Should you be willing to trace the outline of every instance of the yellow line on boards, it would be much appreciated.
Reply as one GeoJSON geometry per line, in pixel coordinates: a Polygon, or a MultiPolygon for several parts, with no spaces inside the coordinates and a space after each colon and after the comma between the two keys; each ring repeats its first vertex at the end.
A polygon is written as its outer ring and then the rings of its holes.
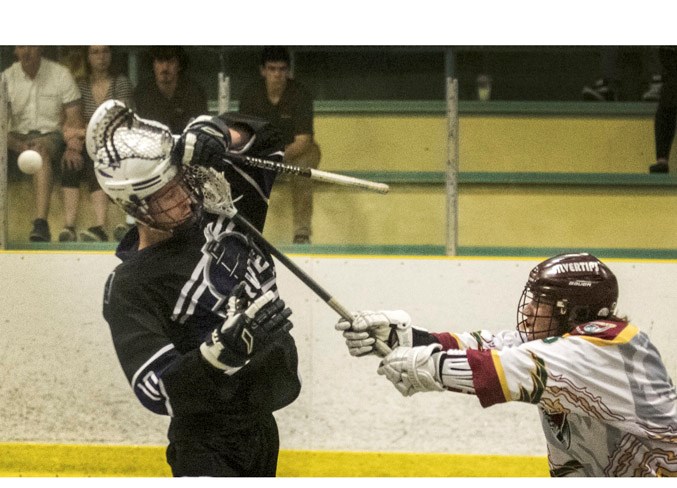
{"type": "MultiPolygon", "coordinates": [[[[544,456],[514,456],[492,455],[392,453],[296,450],[280,450],[277,476],[285,477],[549,477],[547,461],[544,456]]],[[[165,446],[85,445],[24,443],[0,443],[0,476],[5,477],[165,477],[172,475],[165,459],[165,446]]]]}

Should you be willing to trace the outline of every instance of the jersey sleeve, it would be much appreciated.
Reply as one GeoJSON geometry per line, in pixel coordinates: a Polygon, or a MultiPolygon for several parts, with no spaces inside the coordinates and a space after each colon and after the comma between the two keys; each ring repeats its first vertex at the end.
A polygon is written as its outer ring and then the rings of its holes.
{"type": "Polygon", "coordinates": [[[482,350],[494,349],[499,350],[508,347],[512,347],[522,343],[518,332],[509,330],[493,333],[487,330],[478,330],[480,331],[455,333],[448,332],[438,333],[431,333],[442,346],[444,350],[465,350],[469,349],[482,350]]]}
{"type": "Polygon", "coordinates": [[[618,326],[622,330],[611,338],[599,334],[569,335],[527,342],[519,346],[497,350],[468,350],[467,355],[472,372],[476,393],[483,407],[509,401],[518,401],[540,405],[546,411],[552,413],[564,412],[613,419],[631,418],[635,415],[631,397],[632,385],[626,373],[626,351],[635,347],[628,342],[639,332],[635,327],[618,326]]]}
{"type": "Polygon", "coordinates": [[[208,366],[200,357],[199,350],[195,349],[183,354],[176,349],[164,330],[166,313],[156,304],[160,303],[117,268],[108,278],[104,294],[103,314],[109,325],[116,354],[127,380],[141,404],[150,411],[162,415],[181,416],[221,410],[236,393],[239,381],[218,373],[208,366]]]}
{"type": "MultiPolygon", "coordinates": [[[[248,166],[225,158],[225,165],[221,168],[230,184],[233,198],[239,212],[247,218],[259,231],[263,230],[267,213],[269,199],[276,176],[274,171],[248,166]]],[[[252,138],[242,151],[244,155],[282,162],[284,155],[283,150],[284,146],[281,133],[268,122],[259,118],[237,113],[225,113],[218,116],[230,127],[236,128],[240,126],[252,134],[252,138]]]]}
{"type": "Polygon", "coordinates": [[[61,100],[61,104],[65,106],[70,105],[80,100],[81,94],[76,82],[69,70],[63,66],[57,65],[59,68],[59,77],[58,77],[60,89],[61,100]]]}

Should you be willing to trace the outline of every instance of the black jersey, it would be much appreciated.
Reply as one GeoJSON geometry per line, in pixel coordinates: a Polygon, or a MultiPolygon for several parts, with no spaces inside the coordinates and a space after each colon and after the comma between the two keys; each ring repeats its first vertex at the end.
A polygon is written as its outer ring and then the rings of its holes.
{"type": "Polygon", "coordinates": [[[278,104],[272,104],[268,98],[264,80],[259,80],[246,88],[239,102],[239,111],[244,114],[249,114],[266,119],[281,130],[285,146],[292,143],[297,134],[314,134],[313,121],[313,99],[301,84],[290,78],[278,104]]]}
{"type": "MultiPolygon", "coordinates": [[[[225,217],[205,213],[199,222],[166,240],[138,251],[138,233],[134,229],[128,233],[118,247],[117,254],[123,261],[111,274],[105,288],[103,314],[109,324],[116,352],[124,372],[140,402],[149,410],[199,425],[206,414],[211,418],[252,417],[268,414],[291,403],[299,395],[298,361],[295,343],[289,332],[280,331],[278,339],[258,354],[234,376],[227,376],[206,363],[199,352],[199,346],[213,329],[223,323],[227,297],[234,286],[241,281],[247,282],[247,293],[253,298],[271,290],[277,292],[274,263],[270,255],[256,246],[246,233],[225,217]]],[[[273,179],[267,171],[254,168],[236,168],[226,163],[225,172],[235,172],[238,177],[229,178],[234,196],[239,196],[239,208],[247,208],[250,214],[259,217],[258,227],[262,229],[273,179]]],[[[249,148],[247,154],[269,158],[277,154],[275,146],[266,143],[265,131],[258,130],[258,141],[249,148]]]]}
{"type": "MultiPolygon", "coordinates": [[[[225,158],[222,166],[214,168],[223,172],[231,186],[232,198],[239,213],[262,232],[267,212],[270,193],[276,177],[276,173],[272,171],[253,169],[251,167],[241,166],[225,158]]],[[[241,127],[254,135],[248,144],[238,152],[255,157],[259,157],[278,162],[283,161],[284,151],[284,145],[280,131],[268,122],[259,118],[230,112],[217,116],[226,122],[228,126],[236,128],[241,127]]]]}

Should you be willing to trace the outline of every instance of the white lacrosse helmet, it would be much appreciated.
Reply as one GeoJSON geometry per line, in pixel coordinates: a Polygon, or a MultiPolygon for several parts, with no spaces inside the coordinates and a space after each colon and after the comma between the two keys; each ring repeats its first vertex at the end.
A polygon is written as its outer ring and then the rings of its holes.
{"type": "MultiPolygon", "coordinates": [[[[120,100],[108,100],[99,106],[91,118],[86,131],[86,148],[94,163],[95,174],[99,184],[105,193],[128,214],[149,226],[166,230],[172,230],[165,224],[159,225],[148,211],[148,198],[176,178],[180,171],[179,164],[172,161],[171,155],[174,144],[174,139],[168,127],[158,122],[140,118],[120,100]]],[[[198,199],[190,187],[191,198],[198,199]]]]}

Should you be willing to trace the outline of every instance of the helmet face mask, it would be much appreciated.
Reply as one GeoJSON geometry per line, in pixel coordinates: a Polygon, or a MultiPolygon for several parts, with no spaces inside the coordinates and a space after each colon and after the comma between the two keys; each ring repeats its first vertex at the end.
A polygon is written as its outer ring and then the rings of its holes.
{"type": "Polygon", "coordinates": [[[174,232],[189,227],[199,219],[202,213],[202,200],[200,190],[193,185],[188,171],[180,171],[174,179],[169,182],[162,188],[136,205],[134,211],[143,217],[138,219],[150,227],[163,231],[174,232]]]}
{"type": "Polygon", "coordinates": [[[570,331],[577,325],[591,321],[613,318],[618,297],[618,286],[616,278],[606,265],[590,254],[584,253],[562,254],[549,259],[536,266],[531,272],[519,301],[517,311],[517,328],[524,343],[532,340],[561,335],[570,331]]]}
{"type": "Polygon", "coordinates": [[[561,308],[556,306],[552,298],[535,293],[527,285],[523,291],[518,305],[517,314],[517,329],[523,342],[539,339],[544,339],[558,334],[562,327],[562,315],[561,308]]]}
{"type": "Polygon", "coordinates": [[[165,231],[172,231],[195,221],[200,216],[202,205],[202,195],[191,176],[191,170],[185,170],[172,157],[174,139],[168,127],[157,122],[140,118],[120,101],[108,100],[98,107],[88,124],[86,138],[87,150],[94,163],[97,180],[105,193],[129,215],[147,226],[165,231]],[[183,189],[187,201],[176,205],[189,206],[195,214],[191,217],[183,216],[176,218],[177,209],[149,205],[154,195],[162,195],[162,190],[172,182],[183,189]]]}

